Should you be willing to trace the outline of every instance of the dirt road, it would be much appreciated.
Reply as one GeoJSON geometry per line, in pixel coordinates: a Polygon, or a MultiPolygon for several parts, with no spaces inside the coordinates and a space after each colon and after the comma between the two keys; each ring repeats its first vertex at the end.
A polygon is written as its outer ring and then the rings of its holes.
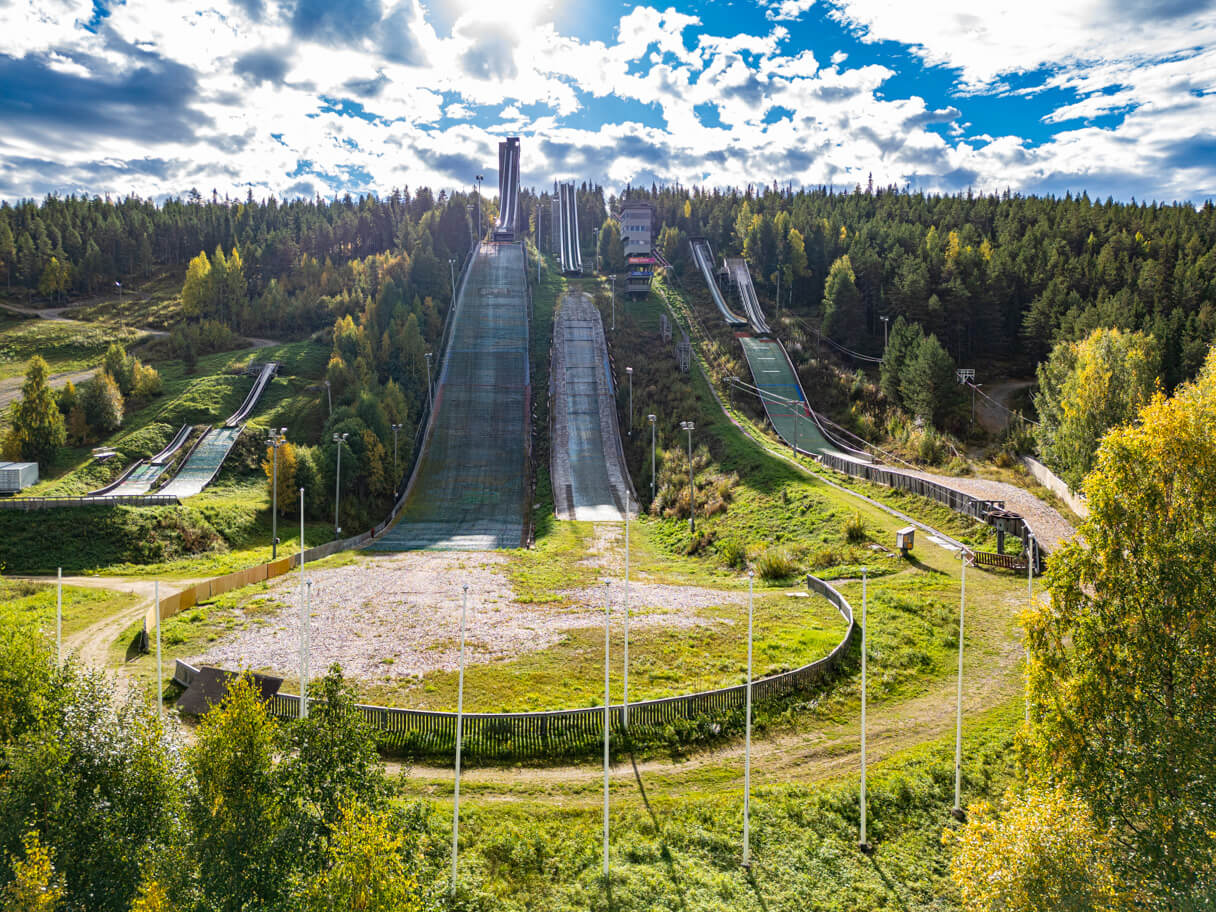
{"type": "MultiPolygon", "coordinates": [[[[25,379],[24,375],[0,379],[0,412],[10,405],[20,399],[22,394],[21,389],[25,379]]],[[[52,389],[58,389],[66,385],[69,381],[77,385],[91,378],[99,371],[100,367],[95,367],[84,370],[72,371],[49,375],[48,384],[52,389]]]]}

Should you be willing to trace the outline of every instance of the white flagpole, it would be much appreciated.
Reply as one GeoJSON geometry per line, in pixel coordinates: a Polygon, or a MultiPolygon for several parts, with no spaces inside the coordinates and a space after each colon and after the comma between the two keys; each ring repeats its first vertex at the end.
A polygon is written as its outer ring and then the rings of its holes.
{"type": "Polygon", "coordinates": [[[748,618],[747,670],[745,724],[745,785],[743,827],[743,843],[742,858],[744,867],[750,866],[750,752],[752,709],[753,635],[753,611],[754,571],[748,570],[749,585],[748,618]]]}
{"type": "Polygon", "coordinates": [[[304,488],[300,487],[299,491],[300,503],[300,536],[299,549],[301,625],[300,636],[300,675],[299,718],[307,718],[307,603],[304,571],[305,567],[304,528],[304,488]]]}
{"type": "Polygon", "coordinates": [[[461,762],[463,707],[463,682],[465,666],[465,644],[468,584],[464,584],[463,588],[460,629],[460,662],[458,676],[458,698],[456,728],[453,831],[450,892],[454,892],[456,882],[457,868],[459,814],[459,797],[461,762]]]}
{"type": "Polygon", "coordinates": [[[57,663],[62,664],[62,569],[60,566],[57,572],[57,604],[56,627],[56,649],[57,663]]]}
{"type": "MultiPolygon", "coordinates": [[[[1028,575],[1027,573],[1029,607],[1033,608],[1034,604],[1033,577],[1035,540],[1028,534],[1027,543],[1028,575]]],[[[1030,659],[1029,638],[1027,634],[1025,644],[1025,669],[1026,679],[1024,699],[1024,721],[1029,724],[1030,719],[1029,667],[1030,659]]]]}
{"type": "Polygon", "coordinates": [[[962,732],[963,655],[965,622],[965,572],[967,560],[967,553],[964,549],[962,553],[962,562],[960,596],[959,647],[958,656],[957,707],[955,758],[955,793],[953,815],[961,820],[963,813],[960,802],[961,796],[961,754],[962,732]]]}
{"type": "Polygon", "coordinates": [[[629,534],[629,512],[632,498],[627,490],[625,498],[625,566],[624,589],[624,640],[623,707],[623,728],[628,729],[628,701],[629,649],[629,624],[630,614],[629,591],[630,545],[629,534]]]}
{"type": "Polygon", "coordinates": [[[163,701],[162,641],[161,634],[161,613],[159,593],[159,580],[154,582],[154,595],[156,626],[156,698],[158,713],[162,720],[164,712],[163,701]]]}
{"type": "Polygon", "coordinates": [[[609,876],[609,722],[610,715],[609,652],[610,603],[610,581],[605,581],[605,594],[604,683],[605,687],[604,718],[604,743],[603,766],[604,789],[603,796],[603,874],[606,881],[609,876]]]}
{"type": "Polygon", "coordinates": [[[863,600],[861,634],[861,722],[860,747],[861,753],[860,808],[860,833],[859,846],[863,852],[868,850],[867,833],[866,777],[867,771],[866,741],[867,687],[867,638],[868,568],[863,567],[863,600]]]}

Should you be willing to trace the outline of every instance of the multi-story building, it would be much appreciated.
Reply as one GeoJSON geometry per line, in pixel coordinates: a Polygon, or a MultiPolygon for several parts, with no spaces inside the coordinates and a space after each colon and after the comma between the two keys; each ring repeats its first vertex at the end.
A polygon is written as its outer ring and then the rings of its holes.
{"type": "Polygon", "coordinates": [[[651,204],[641,201],[623,201],[618,216],[627,267],[625,291],[629,293],[646,294],[649,290],[655,263],[653,252],[655,220],[655,210],[651,204]]]}

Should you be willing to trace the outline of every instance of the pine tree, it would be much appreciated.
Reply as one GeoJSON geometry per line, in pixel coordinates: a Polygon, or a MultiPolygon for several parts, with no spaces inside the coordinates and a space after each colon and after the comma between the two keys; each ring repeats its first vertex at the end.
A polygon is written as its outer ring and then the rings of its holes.
{"type": "Polygon", "coordinates": [[[53,460],[59,448],[65,443],[66,433],[63,415],[60,411],[54,395],[48,385],[49,368],[44,359],[36,355],[30,362],[22,389],[23,399],[14,407],[9,448],[21,459],[36,461],[44,465],[53,460]]]}
{"type": "Polygon", "coordinates": [[[896,406],[906,407],[901,386],[909,361],[918,352],[923,340],[923,332],[919,324],[906,322],[901,315],[896,320],[891,330],[880,371],[880,386],[883,392],[896,406]]]}
{"type": "Polygon", "coordinates": [[[846,345],[854,345],[864,330],[863,300],[855,282],[855,276],[848,254],[838,258],[831,266],[825,286],[822,315],[822,330],[824,334],[846,345]]]}
{"type": "Polygon", "coordinates": [[[901,396],[906,408],[915,416],[938,427],[957,405],[956,383],[954,363],[935,335],[929,335],[921,340],[914,353],[907,358],[900,386],[901,396]]]}

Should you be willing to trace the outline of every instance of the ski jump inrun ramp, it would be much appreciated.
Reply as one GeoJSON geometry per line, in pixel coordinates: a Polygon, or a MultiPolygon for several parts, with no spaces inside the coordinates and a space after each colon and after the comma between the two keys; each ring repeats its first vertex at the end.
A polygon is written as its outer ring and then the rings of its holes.
{"type": "Polygon", "coordinates": [[[551,474],[557,519],[592,521],[622,521],[626,507],[635,515],[638,503],[628,474],[618,425],[613,384],[601,317],[587,294],[573,292],[563,296],[554,327],[551,379],[553,430],[551,453],[551,474]]]}
{"type": "Polygon", "coordinates": [[[582,266],[578,224],[576,191],[573,183],[564,183],[559,186],[559,201],[560,221],[559,230],[561,267],[564,274],[581,274],[582,266]]]}
{"type": "Polygon", "coordinates": [[[530,406],[528,302],[523,245],[482,243],[456,297],[449,341],[434,393],[434,411],[401,507],[399,521],[369,547],[376,550],[481,550],[522,547],[528,536],[530,406]]]}

